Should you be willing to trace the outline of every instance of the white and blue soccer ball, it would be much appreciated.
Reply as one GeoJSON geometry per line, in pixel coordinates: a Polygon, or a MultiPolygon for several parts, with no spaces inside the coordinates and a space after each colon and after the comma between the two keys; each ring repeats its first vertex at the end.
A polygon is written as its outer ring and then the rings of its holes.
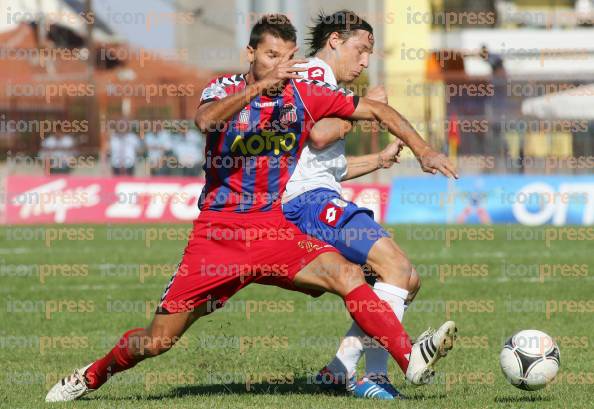
{"type": "Polygon", "coordinates": [[[560,352],[558,347],[552,337],[541,331],[535,330],[524,330],[515,334],[506,341],[500,354],[500,362],[501,368],[506,378],[512,385],[524,390],[534,391],[543,388],[555,378],[560,366],[560,352]]]}

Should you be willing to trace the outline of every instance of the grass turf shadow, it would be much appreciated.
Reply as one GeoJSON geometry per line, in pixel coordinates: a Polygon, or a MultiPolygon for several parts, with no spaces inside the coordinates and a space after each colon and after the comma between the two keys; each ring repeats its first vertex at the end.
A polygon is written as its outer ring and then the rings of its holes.
{"type": "MultiPolygon", "coordinates": [[[[289,384],[280,384],[260,383],[250,384],[249,387],[244,383],[220,384],[196,385],[192,385],[177,387],[171,390],[168,394],[162,397],[181,397],[191,395],[209,395],[250,394],[265,394],[286,395],[290,394],[305,395],[315,395],[351,397],[347,392],[341,393],[339,392],[335,393],[321,390],[317,385],[311,383],[311,379],[301,377],[294,379],[293,383],[289,384]]],[[[437,393],[429,395],[418,395],[408,396],[407,400],[413,401],[424,400],[443,399],[448,396],[443,393],[437,393]]]]}
{"type": "MultiPolygon", "coordinates": [[[[187,385],[174,387],[167,392],[145,396],[137,394],[132,394],[128,396],[121,396],[113,397],[92,395],[82,399],[84,400],[116,400],[120,401],[133,400],[157,400],[181,398],[189,396],[236,395],[252,394],[255,395],[317,395],[345,397],[351,397],[346,393],[334,393],[321,390],[318,385],[312,383],[311,378],[303,377],[294,378],[292,383],[278,384],[264,382],[248,384],[244,383],[216,384],[207,384],[187,385]]],[[[443,393],[437,393],[433,394],[423,394],[408,396],[406,400],[413,401],[443,399],[448,396],[443,393]]]]}
{"type": "Polygon", "coordinates": [[[206,395],[219,394],[288,394],[319,394],[321,392],[318,386],[310,382],[304,377],[294,378],[292,383],[276,384],[263,382],[250,384],[244,383],[219,384],[191,385],[183,386],[174,388],[171,392],[171,396],[197,395],[206,394],[206,395]]]}
{"type": "Polygon", "coordinates": [[[317,385],[313,384],[305,377],[294,378],[292,383],[279,384],[265,383],[265,382],[249,384],[249,389],[247,383],[213,384],[208,384],[188,385],[175,387],[167,392],[156,395],[143,396],[138,394],[131,394],[130,396],[118,397],[97,396],[93,395],[83,398],[83,400],[101,400],[105,399],[112,400],[159,400],[171,398],[179,398],[187,396],[206,395],[214,395],[271,394],[277,394],[281,395],[292,394],[302,394],[313,395],[322,393],[317,385]]]}
{"type": "Polygon", "coordinates": [[[494,402],[499,403],[509,403],[532,402],[548,402],[554,399],[551,397],[539,395],[524,395],[520,396],[514,395],[515,396],[509,395],[507,396],[498,396],[494,398],[494,402]]]}

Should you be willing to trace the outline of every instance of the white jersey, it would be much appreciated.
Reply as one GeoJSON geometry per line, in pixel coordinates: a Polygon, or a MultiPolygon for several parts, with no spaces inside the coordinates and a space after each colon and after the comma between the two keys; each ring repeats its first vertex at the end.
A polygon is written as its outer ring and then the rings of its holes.
{"type": "MultiPolygon", "coordinates": [[[[304,147],[295,169],[286,186],[282,201],[285,203],[305,192],[319,188],[327,188],[341,193],[341,187],[340,182],[347,173],[347,163],[345,153],[345,141],[342,139],[321,150],[316,149],[309,143],[304,147]]],[[[333,72],[328,64],[320,58],[311,57],[309,63],[299,65],[309,70],[299,73],[307,79],[322,81],[336,86],[337,82],[333,72]]]]}

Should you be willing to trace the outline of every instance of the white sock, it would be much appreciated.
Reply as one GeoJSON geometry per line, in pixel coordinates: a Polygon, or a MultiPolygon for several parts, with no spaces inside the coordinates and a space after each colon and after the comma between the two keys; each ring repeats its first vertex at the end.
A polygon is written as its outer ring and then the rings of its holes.
{"type": "Polygon", "coordinates": [[[404,312],[405,308],[405,302],[408,297],[409,292],[402,288],[389,284],[381,282],[376,282],[373,287],[376,294],[380,299],[385,301],[390,305],[399,321],[402,322],[404,312]]]}
{"type": "MultiPolygon", "coordinates": [[[[393,285],[377,281],[374,285],[374,291],[379,298],[385,301],[390,305],[399,321],[402,322],[405,308],[405,301],[408,296],[408,291],[393,285]]],[[[371,344],[367,344],[364,348],[366,363],[366,374],[380,374],[387,375],[387,369],[389,354],[376,340],[371,344]]]]}
{"type": "Polygon", "coordinates": [[[363,353],[363,345],[361,339],[367,336],[353,320],[352,325],[346,334],[340,345],[335,357],[333,359],[327,366],[330,371],[335,375],[345,375],[348,380],[355,372],[357,364],[363,353]]]}

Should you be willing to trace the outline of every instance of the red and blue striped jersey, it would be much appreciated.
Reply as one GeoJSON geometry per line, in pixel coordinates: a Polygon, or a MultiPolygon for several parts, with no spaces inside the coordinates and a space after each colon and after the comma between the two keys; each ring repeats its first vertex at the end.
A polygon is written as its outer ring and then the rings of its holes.
{"type": "MultiPolygon", "coordinates": [[[[335,117],[348,118],[354,111],[359,99],[348,91],[319,81],[303,79],[288,81],[280,94],[274,97],[259,95],[222,126],[207,133],[204,171],[206,182],[199,200],[199,209],[204,210],[234,212],[251,212],[279,209],[281,196],[294,169],[314,123],[323,117],[335,117]]],[[[201,104],[218,100],[242,90],[246,87],[246,75],[239,74],[219,77],[210,82],[202,93],[201,104]]]]}

